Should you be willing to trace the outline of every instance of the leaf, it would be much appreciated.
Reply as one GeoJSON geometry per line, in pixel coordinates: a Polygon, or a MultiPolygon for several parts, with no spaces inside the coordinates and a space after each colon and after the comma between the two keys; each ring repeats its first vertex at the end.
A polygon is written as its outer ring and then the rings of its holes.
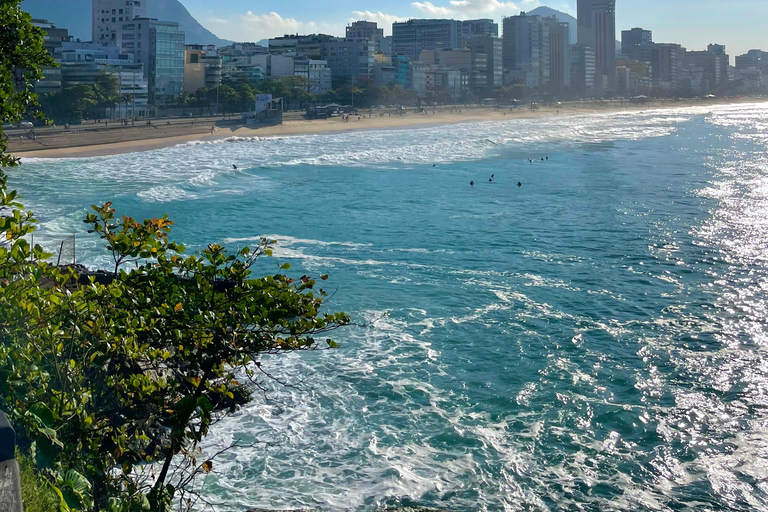
{"type": "Polygon", "coordinates": [[[280,265],[280,268],[284,270],[289,270],[291,267],[290,263],[286,263],[282,265],[280,265]]]}
{"type": "Polygon", "coordinates": [[[179,303],[175,306],[174,311],[177,312],[178,312],[182,310],[183,308],[183,304],[181,303],[179,303]]]}
{"type": "Polygon", "coordinates": [[[213,462],[210,460],[208,460],[201,465],[201,467],[206,473],[210,473],[213,467],[213,462]]]}

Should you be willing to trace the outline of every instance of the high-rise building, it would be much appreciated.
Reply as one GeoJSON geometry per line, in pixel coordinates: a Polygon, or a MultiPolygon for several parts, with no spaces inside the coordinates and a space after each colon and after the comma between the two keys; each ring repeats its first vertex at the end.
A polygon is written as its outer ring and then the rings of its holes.
{"type": "Polygon", "coordinates": [[[474,36],[494,36],[498,37],[499,33],[499,25],[491,19],[477,19],[475,20],[466,20],[461,22],[461,34],[462,40],[474,36]]]}
{"type": "Polygon", "coordinates": [[[542,23],[539,16],[527,16],[524,12],[519,15],[503,18],[503,33],[502,48],[504,76],[504,83],[516,83],[531,87],[537,87],[541,85],[543,76],[549,77],[548,43],[548,25],[542,23]],[[542,62],[546,62],[546,66],[542,66],[542,62]],[[545,37],[544,33],[545,28],[547,32],[545,37]]]}
{"type": "Polygon", "coordinates": [[[549,38],[548,46],[549,48],[549,80],[548,84],[553,91],[560,91],[570,86],[570,27],[568,23],[561,23],[554,17],[541,20],[548,25],[547,34],[549,38]]]}
{"type": "Polygon", "coordinates": [[[327,61],[328,66],[331,70],[334,77],[344,77],[352,80],[372,82],[374,65],[375,43],[367,38],[331,38],[324,41],[322,45],[322,58],[327,61]]]}
{"type": "Polygon", "coordinates": [[[615,0],[578,0],[577,4],[578,30],[577,35],[578,43],[591,47],[595,50],[596,68],[596,87],[602,91],[615,89],[616,75],[616,40],[615,17],[615,0]]]}
{"type": "Polygon", "coordinates": [[[115,43],[118,28],[123,22],[133,20],[134,18],[147,16],[147,7],[146,3],[150,0],[92,0],[92,41],[96,43],[115,43]]]}
{"type": "Polygon", "coordinates": [[[392,48],[392,53],[405,56],[413,60],[418,60],[421,52],[425,50],[456,49],[461,47],[462,27],[462,21],[442,19],[412,19],[405,22],[399,22],[393,23],[392,48]]]}
{"type": "Polygon", "coordinates": [[[651,65],[652,84],[654,89],[669,90],[676,88],[684,68],[686,49],[679,44],[667,43],[652,43],[637,47],[637,56],[636,60],[646,62],[651,65]]]}
{"type": "Polygon", "coordinates": [[[490,35],[475,35],[464,39],[463,43],[463,47],[471,51],[473,56],[473,76],[472,80],[473,88],[477,91],[483,88],[492,89],[496,87],[500,87],[503,83],[503,70],[502,57],[503,53],[502,40],[498,37],[490,35]],[[480,75],[485,75],[481,81],[480,75]]]}
{"type": "Polygon", "coordinates": [[[155,19],[146,18],[136,18],[118,25],[116,36],[117,45],[121,53],[132,54],[135,62],[144,64],[144,73],[149,85],[149,105],[161,105],[171,101],[181,93],[184,85],[185,51],[185,33],[179,27],[177,23],[159,21],[155,19]]]}
{"type": "Polygon", "coordinates": [[[595,58],[594,49],[586,45],[580,44],[570,46],[570,63],[571,87],[580,97],[585,98],[590,97],[594,94],[595,82],[594,84],[595,72],[595,58]]]}
{"type": "MultiPolygon", "coordinates": [[[[32,19],[31,21],[33,26],[43,29],[46,33],[43,37],[43,47],[56,61],[60,60],[60,53],[63,43],[71,40],[67,28],[58,28],[53,24],[45,20],[32,19]]],[[[60,68],[49,66],[43,67],[43,78],[34,82],[34,92],[39,95],[62,91],[62,74],[60,68]]]]}
{"type": "Polygon", "coordinates": [[[646,44],[649,44],[653,42],[652,37],[652,31],[639,28],[633,28],[630,30],[625,30],[621,32],[621,46],[622,54],[634,59],[633,55],[635,47],[646,44]]]}
{"type": "Polygon", "coordinates": [[[698,68],[697,71],[701,73],[702,79],[701,90],[696,92],[706,93],[714,91],[721,87],[726,86],[729,80],[728,75],[729,56],[725,52],[725,46],[721,45],[709,45],[707,51],[689,51],[685,53],[685,64],[687,68],[698,68]]]}
{"type": "Polygon", "coordinates": [[[376,53],[381,50],[382,42],[384,38],[384,32],[382,28],[378,28],[377,22],[360,21],[356,21],[346,27],[346,37],[354,39],[368,39],[374,42],[374,49],[376,53]]]}
{"type": "Polygon", "coordinates": [[[327,61],[327,65],[331,70],[334,77],[345,77],[352,80],[372,80],[373,76],[374,56],[376,54],[374,41],[367,38],[355,38],[349,37],[343,38],[322,34],[314,34],[310,35],[297,35],[280,37],[269,40],[270,55],[282,55],[289,54],[304,58],[327,61]]]}

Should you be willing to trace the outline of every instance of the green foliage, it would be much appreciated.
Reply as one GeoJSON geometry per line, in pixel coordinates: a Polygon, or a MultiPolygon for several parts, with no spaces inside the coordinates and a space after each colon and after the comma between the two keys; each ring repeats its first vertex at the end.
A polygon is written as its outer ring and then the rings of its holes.
{"type": "Polygon", "coordinates": [[[107,109],[113,108],[121,102],[127,105],[131,99],[131,95],[120,95],[119,78],[101,70],[94,85],[81,85],[65,88],[60,92],[45,95],[40,98],[41,109],[47,117],[60,122],[70,122],[81,120],[84,113],[91,113],[91,117],[101,117],[107,109]]]}
{"type": "MultiPolygon", "coordinates": [[[[320,313],[325,292],[308,275],[296,280],[281,274],[255,278],[250,271],[258,258],[272,253],[269,239],[231,255],[221,245],[211,245],[196,255],[185,255],[183,246],[167,240],[172,222],[165,217],[138,222],[128,217],[118,218],[108,202],[84,220],[104,241],[114,260],[113,276],[101,283],[35,261],[44,256],[39,248],[32,250],[18,235],[29,232],[32,219],[20,214],[2,225],[13,241],[12,251],[0,250],[0,270],[7,266],[5,286],[0,287],[0,403],[21,433],[33,443],[38,466],[46,472],[65,509],[88,510],[92,507],[137,511],[147,503],[153,511],[166,510],[176,490],[168,480],[173,457],[187,458],[194,474],[210,471],[210,461],[197,462],[197,447],[217,419],[236,410],[251,399],[250,381],[262,370],[258,360],[260,354],[315,349],[317,336],[349,323],[347,315],[320,313]],[[153,482],[141,484],[134,477],[135,468],[153,461],[161,466],[153,482]],[[130,261],[134,268],[128,272],[122,267],[130,261]]],[[[328,347],[337,347],[332,340],[325,341],[328,347]]]]}
{"type": "MultiPolygon", "coordinates": [[[[56,65],[43,46],[43,31],[32,25],[30,15],[22,10],[19,5],[22,0],[1,0],[0,5],[0,75],[0,124],[16,124],[28,110],[36,104],[36,97],[31,91],[32,83],[42,77],[42,67],[56,65]]],[[[7,141],[0,126],[0,167],[15,166],[18,161],[6,153],[7,141]]]]}
{"type": "Polygon", "coordinates": [[[18,451],[17,450],[16,459],[19,464],[21,472],[21,481],[22,501],[24,505],[25,512],[60,512],[60,499],[51,487],[46,479],[36,473],[34,460],[18,451]]]}

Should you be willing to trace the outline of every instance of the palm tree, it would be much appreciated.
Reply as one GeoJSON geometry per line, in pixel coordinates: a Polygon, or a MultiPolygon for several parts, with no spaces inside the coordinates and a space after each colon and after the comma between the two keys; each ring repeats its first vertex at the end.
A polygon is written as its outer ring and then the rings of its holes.
{"type": "Polygon", "coordinates": [[[126,114],[126,118],[128,117],[127,112],[128,114],[128,106],[133,100],[134,95],[130,93],[125,93],[121,95],[121,99],[124,104],[125,104],[126,108],[125,110],[126,114]]]}

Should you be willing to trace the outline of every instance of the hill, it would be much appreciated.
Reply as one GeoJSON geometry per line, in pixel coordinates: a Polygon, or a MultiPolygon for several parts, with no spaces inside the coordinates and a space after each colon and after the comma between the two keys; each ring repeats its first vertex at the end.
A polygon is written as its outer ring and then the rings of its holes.
{"type": "Polygon", "coordinates": [[[574,17],[568,14],[546,6],[542,6],[527,12],[528,15],[537,15],[543,17],[551,17],[553,16],[562,23],[568,23],[570,27],[570,36],[571,44],[576,44],[577,40],[577,19],[574,17]]]}
{"type": "MultiPolygon", "coordinates": [[[[92,0],[69,0],[65,2],[61,0],[24,0],[21,5],[27,11],[35,18],[48,20],[61,28],[68,28],[71,35],[86,41],[91,39],[92,0]]],[[[177,22],[184,31],[187,44],[206,44],[227,45],[228,41],[221,39],[203,27],[187,10],[179,0],[148,0],[148,16],[160,20],[177,22]]]]}

